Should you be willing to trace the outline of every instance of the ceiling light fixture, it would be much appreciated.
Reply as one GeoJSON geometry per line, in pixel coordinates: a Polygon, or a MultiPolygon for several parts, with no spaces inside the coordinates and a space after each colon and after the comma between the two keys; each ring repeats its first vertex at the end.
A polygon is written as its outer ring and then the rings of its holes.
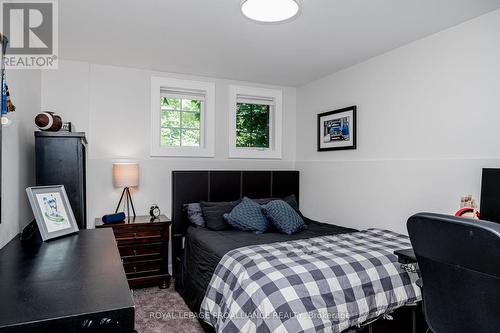
{"type": "Polygon", "coordinates": [[[278,23],[288,21],[294,18],[299,14],[300,8],[299,3],[295,0],[244,0],[241,5],[241,10],[244,16],[252,20],[264,23],[278,23]]]}

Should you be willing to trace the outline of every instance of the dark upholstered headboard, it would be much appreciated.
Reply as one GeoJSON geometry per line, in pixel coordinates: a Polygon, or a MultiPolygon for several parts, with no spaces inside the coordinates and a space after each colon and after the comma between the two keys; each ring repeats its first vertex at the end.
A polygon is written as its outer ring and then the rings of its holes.
{"type": "Polygon", "coordinates": [[[183,211],[183,204],[204,201],[230,201],[237,200],[245,196],[252,198],[279,198],[294,194],[299,201],[299,171],[172,171],[172,262],[173,274],[176,279],[179,272],[183,250],[183,240],[189,223],[183,211]]]}

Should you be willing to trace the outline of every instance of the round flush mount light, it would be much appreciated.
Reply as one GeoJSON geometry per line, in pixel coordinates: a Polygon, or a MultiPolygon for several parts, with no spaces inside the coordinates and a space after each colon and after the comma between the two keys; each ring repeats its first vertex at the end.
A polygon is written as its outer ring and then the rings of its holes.
{"type": "Polygon", "coordinates": [[[288,21],[296,17],[300,11],[300,7],[297,0],[244,0],[241,4],[241,10],[244,16],[254,21],[265,23],[278,23],[288,21]]]}

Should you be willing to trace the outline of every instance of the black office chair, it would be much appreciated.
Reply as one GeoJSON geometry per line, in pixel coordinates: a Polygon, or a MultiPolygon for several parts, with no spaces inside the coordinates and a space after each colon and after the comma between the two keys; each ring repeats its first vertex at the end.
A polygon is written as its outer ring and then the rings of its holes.
{"type": "Polygon", "coordinates": [[[422,213],[413,216],[406,222],[412,245],[416,255],[423,283],[424,309],[427,323],[432,331],[436,333],[477,333],[500,332],[500,224],[484,221],[478,221],[450,216],[427,213],[422,213]]]}

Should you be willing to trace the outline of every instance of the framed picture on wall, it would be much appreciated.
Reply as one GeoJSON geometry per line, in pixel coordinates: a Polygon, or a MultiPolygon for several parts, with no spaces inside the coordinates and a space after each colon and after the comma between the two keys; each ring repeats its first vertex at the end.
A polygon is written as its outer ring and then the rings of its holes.
{"type": "Polygon", "coordinates": [[[318,143],[317,150],[322,151],[356,149],[356,106],[352,106],[345,108],[318,114],[318,143]]]}
{"type": "Polygon", "coordinates": [[[79,231],[78,227],[63,184],[62,185],[48,186],[30,187],[26,189],[27,195],[43,241],[44,241],[74,233],[79,231]]]}

